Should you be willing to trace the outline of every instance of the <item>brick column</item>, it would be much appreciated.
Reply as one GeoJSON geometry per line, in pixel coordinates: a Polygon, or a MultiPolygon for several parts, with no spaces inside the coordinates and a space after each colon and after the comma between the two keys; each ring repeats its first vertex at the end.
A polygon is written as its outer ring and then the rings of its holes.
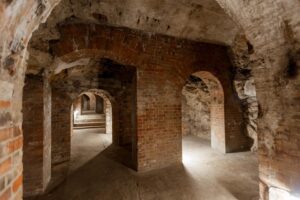
{"type": "Polygon", "coordinates": [[[50,180],[51,174],[51,151],[50,147],[51,137],[51,120],[50,116],[51,110],[51,94],[50,87],[46,79],[44,81],[42,76],[26,75],[23,99],[23,111],[24,151],[23,161],[24,165],[24,196],[30,196],[42,193],[50,180]]]}

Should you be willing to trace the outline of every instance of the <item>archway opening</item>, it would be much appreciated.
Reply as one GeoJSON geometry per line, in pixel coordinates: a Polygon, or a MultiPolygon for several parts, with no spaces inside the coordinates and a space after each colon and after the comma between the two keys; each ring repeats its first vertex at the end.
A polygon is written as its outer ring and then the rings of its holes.
{"type": "Polygon", "coordinates": [[[223,153],[226,153],[225,134],[225,124],[224,101],[224,92],[221,84],[219,80],[213,75],[209,72],[203,72],[197,72],[188,77],[187,81],[182,90],[182,130],[183,136],[195,136],[204,140],[208,142],[212,148],[217,150],[223,153]]]}
{"type": "MultiPolygon", "coordinates": [[[[100,160],[105,157],[109,157],[127,166],[132,167],[133,153],[133,138],[135,137],[136,109],[136,68],[132,66],[123,65],[109,59],[103,58],[90,58],[89,64],[71,67],[64,70],[53,75],[51,79],[52,92],[52,120],[53,124],[52,129],[52,170],[57,177],[66,178],[69,172],[77,171],[74,174],[88,166],[94,162],[86,162],[89,160],[100,160]],[[120,154],[123,150],[126,154],[126,158],[120,154]],[[101,138],[105,143],[99,143],[101,138]],[[59,170],[65,166],[66,170],[59,170]],[[90,134],[92,137],[85,137],[90,134]],[[113,144],[107,148],[112,142],[113,144]],[[90,140],[89,138],[95,138],[90,140]]],[[[96,167],[104,165],[101,161],[96,167]]]]}
{"type": "MultiPolygon", "coordinates": [[[[87,112],[91,110],[92,112],[95,110],[91,109],[91,103],[93,107],[93,104],[94,106],[95,101],[91,102],[91,100],[89,96],[93,96],[92,94],[86,95],[88,94],[83,94],[80,99],[77,100],[81,101],[79,103],[81,106],[81,112],[79,113],[84,114],[86,114],[83,112],[87,112]]],[[[95,98],[94,96],[93,98],[95,98]]]]}
{"type": "MultiPolygon", "coordinates": [[[[241,148],[239,152],[235,151],[231,151],[233,142],[230,141],[232,134],[231,130],[239,129],[240,136],[244,134],[243,130],[237,125],[232,122],[238,121],[234,116],[235,111],[230,102],[233,95],[233,90],[226,88],[229,83],[227,79],[217,74],[216,75],[206,71],[200,71],[189,76],[182,90],[182,147],[183,164],[186,170],[190,172],[194,177],[205,176],[207,185],[215,185],[216,188],[220,186],[226,189],[238,199],[257,198],[257,161],[256,156],[249,151],[245,152],[241,148]],[[248,188],[248,193],[240,194],[241,188],[248,188]],[[245,177],[251,177],[246,180],[240,176],[236,176],[237,172],[245,177]]],[[[235,138],[239,138],[239,134],[235,133],[235,138]]],[[[235,144],[243,140],[237,139],[235,144]]]]}
{"type": "Polygon", "coordinates": [[[71,109],[71,151],[70,172],[74,171],[86,163],[91,160],[107,148],[112,144],[113,124],[113,117],[112,104],[110,98],[104,93],[108,93],[100,90],[94,90],[92,91],[84,92],[75,99],[72,104],[71,109]]]}

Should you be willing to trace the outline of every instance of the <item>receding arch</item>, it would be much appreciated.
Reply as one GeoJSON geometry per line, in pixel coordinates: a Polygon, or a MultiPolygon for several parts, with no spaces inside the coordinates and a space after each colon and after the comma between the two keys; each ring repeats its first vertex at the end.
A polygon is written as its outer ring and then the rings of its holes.
{"type": "Polygon", "coordinates": [[[83,92],[76,97],[72,98],[73,102],[71,108],[71,130],[70,139],[71,143],[70,148],[70,162],[69,173],[73,172],[80,168],[103,152],[106,148],[110,147],[113,143],[112,135],[115,133],[113,126],[118,123],[116,121],[112,121],[116,119],[113,113],[113,107],[115,108],[114,100],[110,94],[107,91],[98,89],[92,89],[83,92]],[[83,104],[82,99],[87,96],[95,100],[94,102],[91,101],[90,109],[86,112],[81,112],[82,104],[83,104]],[[96,112],[96,102],[97,97],[103,101],[103,112],[99,113],[96,112]]]}
{"type": "Polygon", "coordinates": [[[104,110],[103,110],[106,115],[106,131],[108,134],[112,134],[112,137],[115,138],[114,133],[115,135],[118,131],[117,130],[117,115],[116,106],[117,108],[116,102],[112,96],[111,97],[110,93],[104,90],[98,89],[91,89],[87,91],[93,93],[97,96],[102,98],[104,102],[104,110]]]}
{"type": "Polygon", "coordinates": [[[225,135],[225,122],[224,101],[224,92],[223,87],[221,83],[216,76],[215,76],[211,73],[207,71],[198,71],[198,72],[191,74],[199,78],[208,86],[211,97],[210,111],[211,143],[212,148],[216,149],[221,152],[225,153],[226,152],[225,135]]]}
{"type": "Polygon", "coordinates": [[[185,84],[182,91],[182,129],[183,135],[194,135],[206,140],[209,140],[212,148],[218,150],[219,152],[226,153],[225,115],[225,104],[224,90],[221,81],[212,73],[208,71],[198,71],[190,75],[185,84]]]}
{"type": "Polygon", "coordinates": [[[88,95],[84,94],[82,95],[81,96],[81,104],[82,102],[81,106],[81,110],[82,112],[90,110],[90,103],[91,105],[90,97],[88,95]]]}
{"type": "MultiPolygon", "coordinates": [[[[113,142],[116,146],[130,147],[128,149],[129,161],[135,160],[135,157],[130,155],[133,150],[135,149],[130,146],[135,144],[133,138],[136,137],[135,128],[136,112],[131,112],[132,110],[136,110],[136,68],[132,66],[124,66],[108,59],[103,58],[98,60],[93,60],[92,65],[75,66],[71,68],[64,69],[63,73],[53,74],[51,81],[53,92],[53,104],[52,109],[55,122],[55,126],[53,126],[54,132],[52,143],[56,148],[57,151],[53,152],[53,167],[70,164],[71,153],[70,150],[72,146],[72,141],[69,133],[72,128],[70,123],[72,120],[70,117],[72,102],[81,95],[88,95],[91,93],[95,100],[96,101],[98,95],[105,102],[109,101],[108,105],[111,105],[111,109],[107,110],[110,106],[107,106],[103,109],[113,114],[106,116],[107,132],[112,134],[113,142]],[[91,81],[84,81],[85,78],[91,81]],[[68,76],[64,77],[67,72],[68,76]],[[64,81],[68,78],[68,82],[64,81]],[[62,114],[61,109],[64,109],[62,114]],[[105,73],[101,70],[104,69],[105,73]]],[[[66,173],[64,173],[62,178],[66,177],[66,173]]],[[[131,166],[135,164],[127,163],[131,166]]]]}
{"type": "Polygon", "coordinates": [[[190,75],[201,79],[203,83],[209,87],[208,89],[211,94],[210,118],[211,138],[211,146],[216,149],[220,152],[225,153],[229,153],[242,151],[249,150],[252,144],[252,140],[249,138],[245,132],[245,124],[241,107],[242,106],[234,89],[233,84],[230,78],[226,75],[217,71],[211,71],[206,69],[190,73],[190,75]]]}

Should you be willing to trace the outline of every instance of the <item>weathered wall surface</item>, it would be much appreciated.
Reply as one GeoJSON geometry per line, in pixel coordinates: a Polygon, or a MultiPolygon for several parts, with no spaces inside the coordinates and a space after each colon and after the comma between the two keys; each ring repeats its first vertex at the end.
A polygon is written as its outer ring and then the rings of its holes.
{"type": "Polygon", "coordinates": [[[210,105],[211,99],[208,87],[206,85],[200,78],[194,76],[190,76],[186,84],[183,88],[182,93],[182,135],[195,135],[199,137],[204,139],[211,140],[211,135],[210,112],[210,105]]]}
{"type": "MultiPolygon", "coordinates": [[[[223,0],[218,0],[224,9],[228,11],[235,20],[242,25],[248,39],[254,47],[255,60],[258,60],[252,69],[256,87],[257,96],[261,110],[261,115],[258,121],[258,146],[261,187],[261,199],[266,199],[269,195],[268,188],[275,188],[271,191],[276,194],[276,188],[280,188],[292,193],[300,193],[300,174],[298,173],[300,166],[300,159],[299,119],[298,114],[300,109],[299,104],[299,88],[300,78],[299,73],[300,25],[299,26],[300,19],[299,14],[300,6],[300,2],[296,0],[287,1],[281,0],[274,1],[270,0],[241,1],[233,3],[229,3],[223,0]]],[[[272,198],[277,195],[272,194],[272,198]]]]}
{"type": "Polygon", "coordinates": [[[230,51],[231,58],[234,65],[235,66],[234,71],[235,71],[234,82],[235,88],[239,97],[242,102],[246,129],[247,133],[253,140],[253,144],[251,150],[255,152],[258,147],[258,141],[257,124],[259,113],[259,107],[257,98],[256,94],[255,81],[251,70],[258,64],[259,64],[259,60],[255,58],[253,46],[249,42],[244,35],[238,35],[235,40],[230,51]]]}
{"type": "Polygon", "coordinates": [[[42,20],[48,15],[50,10],[54,7],[56,1],[47,1],[47,8],[43,9],[39,9],[39,2],[34,0],[27,1],[0,1],[0,58],[0,112],[1,117],[0,129],[1,147],[0,174],[1,184],[0,199],[22,199],[23,191],[23,178],[22,149],[23,145],[22,124],[22,98],[25,74],[26,66],[26,50],[27,44],[31,36],[32,31],[36,29],[42,20]],[[41,10],[41,12],[36,13],[36,10],[41,10]]]}
{"type": "Polygon", "coordinates": [[[58,182],[62,180],[65,176],[67,172],[70,159],[71,137],[71,107],[72,103],[66,104],[66,102],[72,102],[72,99],[65,93],[58,90],[54,87],[52,87],[52,102],[51,113],[52,127],[51,154],[52,168],[51,166],[52,176],[53,182],[58,182]]]}
{"type": "Polygon", "coordinates": [[[44,116],[43,131],[44,132],[43,139],[44,143],[43,146],[43,158],[44,156],[43,163],[43,181],[44,189],[47,189],[47,187],[51,179],[51,171],[52,162],[51,158],[52,154],[51,150],[52,134],[52,118],[51,120],[52,114],[52,89],[50,84],[49,81],[47,72],[45,71],[43,75],[43,102],[44,106],[43,111],[44,116]]]}
{"type": "Polygon", "coordinates": [[[44,106],[43,97],[43,77],[41,76],[31,77],[33,76],[27,76],[25,80],[24,94],[23,99],[23,116],[25,120],[23,122],[24,144],[23,152],[24,174],[24,195],[26,196],[29,194],[37,194],[43,192],[44,188],[43,177],[43,166],[44,154],[43,150],[44,140],[44,121],[43,110],[44,106]]]}
{"type": "Polygon", "coordinates": [[[42,193],[45,189],[50,180],[51,174],[51,89],[46,79],[41,76],[27,75],[25,81],[23,101],[23,115],[24,119],[23,123],[24,143],[23,155],[24,171],[24,196],[36,195],[42,193]]]}

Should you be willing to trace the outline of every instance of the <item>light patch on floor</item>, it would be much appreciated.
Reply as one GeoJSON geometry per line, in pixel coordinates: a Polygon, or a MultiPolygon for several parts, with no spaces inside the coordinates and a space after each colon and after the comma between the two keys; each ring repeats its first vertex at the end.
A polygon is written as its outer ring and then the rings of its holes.
{"type": "Polygon", "coordinates": [[[71,139],[71,152],[70,173],[71,173],[75,171],[91,160],[95,157],[112,144],[112,135],[101,132],[101,129],[94,128],[92,129],[85,129],[73,130],[73,133],[71,139]]]}

